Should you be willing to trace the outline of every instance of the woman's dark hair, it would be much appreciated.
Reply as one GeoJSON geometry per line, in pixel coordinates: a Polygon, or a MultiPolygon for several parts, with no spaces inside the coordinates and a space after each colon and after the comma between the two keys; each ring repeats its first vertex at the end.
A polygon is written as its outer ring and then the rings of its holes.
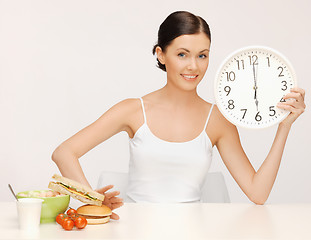
{"type": "MultiPolygon", "coordinates": [[[[165,52],[167,46],[176,38],[182,35],[189,34],[194,34],[202,32],[206,34],[210,41],[211,39],[211,35],[209,26],[204,19],[189,12],[183,11],[178,11],[169,15],[160,26],[158,33],[158,40],[157,44],[153,48],[153,54],[155,55],[156,49],[159,45],[163,52],[165,52]]],[[[164,71],[166,71],[165,65],[160,63],[161,62],[157,59],[158,64],[157,66],[164,71]]]]}

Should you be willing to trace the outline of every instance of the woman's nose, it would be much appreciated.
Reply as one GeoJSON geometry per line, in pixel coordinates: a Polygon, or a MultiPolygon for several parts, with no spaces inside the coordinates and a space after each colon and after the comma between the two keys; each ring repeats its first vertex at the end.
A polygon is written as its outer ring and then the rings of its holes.
{"type": "Polygon", "coordinates": [[[196,70],[198,67],[197,62],[195,58],[190,58],[188,64],[188,69],[191,70],[196,70]]]}

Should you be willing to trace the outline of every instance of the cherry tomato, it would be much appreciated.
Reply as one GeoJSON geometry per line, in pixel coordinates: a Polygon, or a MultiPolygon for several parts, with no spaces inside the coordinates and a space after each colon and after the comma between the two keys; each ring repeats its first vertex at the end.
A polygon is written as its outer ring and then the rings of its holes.
{"type": "Polygon", "coordinates": [[[87,223],[87,222],[86,218],[82,217],[83,216],[78,216],[74,221],[75,225],[78,229],[82,229],[86,227],[87,223]]]}
{"type": "Polygon", "coordinates": [[[73,214],[77,214],[77,211],[75,209],[71,208],[69,208],[66,213],[68,216],[72,215],[73,214]]]}
{"type": "Polygon", "coordinates": [[[74,226],[74,221],[69,218],[64,218],[62,223],[62,227],[66,230],[72,230],[74,226]]]}
{"type": "Polygon", "coordinates": [[[62,223],[63,219],[67,216],[65,214],[61,213],[59,214],[58,214],[56,218],[56,222],[61,225],[62,225],[62,223]]]}

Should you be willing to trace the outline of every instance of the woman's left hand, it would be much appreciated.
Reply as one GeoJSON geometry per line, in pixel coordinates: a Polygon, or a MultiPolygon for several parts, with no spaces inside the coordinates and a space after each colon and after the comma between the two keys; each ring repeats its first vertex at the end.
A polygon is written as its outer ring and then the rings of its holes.
{"type": "Polygon", "coordinates": [[[286,101],[287,102],[281,102],[277,104],[277,108],[278,107],[282,109],[287,110],[291,112],[282,122],[282,123],[287,124],[291,126],[294,121],[303,113],[306,107],[304,100],[305,96],[305,92],[303,89],[296,87],[297,88],[292,88],[288,94],[283,97],[286,101]]]}

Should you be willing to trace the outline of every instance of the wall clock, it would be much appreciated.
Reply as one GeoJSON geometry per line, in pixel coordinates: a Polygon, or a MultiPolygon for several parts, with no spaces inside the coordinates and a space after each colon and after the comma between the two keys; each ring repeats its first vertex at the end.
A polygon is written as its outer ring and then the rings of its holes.
{"type": "Polygon", "coordinates": [[[254,129],[259,129],[269,127],[282,121],[290,112],[279,108],[275,104],[285,101],[282,97],[291,91],[289,90],[297,85],[297,82],[293,67],[286,57],[274,49],[262,46],[249,46],[238,50],[229,55],[221,64],[216,75],[214,87],[214,91],[216,103],[222,114],[232,123],[237,126],[254,129]]]}

